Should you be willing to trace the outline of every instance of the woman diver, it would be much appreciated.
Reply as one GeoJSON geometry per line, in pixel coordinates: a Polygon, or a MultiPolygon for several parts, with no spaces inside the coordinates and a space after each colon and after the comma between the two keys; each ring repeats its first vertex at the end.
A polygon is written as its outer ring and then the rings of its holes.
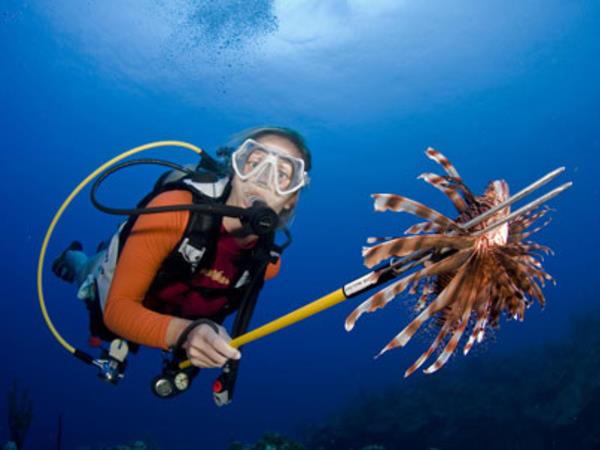
{"type": "MultiPolygon", "coordinates": [[[[237,310],[246,309],[246,315],[251,314],[253,305],[264,282],[277,274],[280,263],[273,236],[257,236],[240,218],[198,213],[188,210],[137,215],[130,219],[127,234],[122,231],[109,287],[100,286],[110,247],[102,249],[96,256],[88,257],[78,242],[73,242],[53,263],[53,272],[65,281],[79,283],[78,297],[85,299],[92,316],[96,315],[101,325],[91,323],[92,334],[108,340],[111,334],[133,343],[167,350],[179,348],[196,368],[220,368],[229,360],[238,360],[241,356],[239,350],[229,345],[230,335],[221,324],[227,316],[237,310]],[[105,299],[99,297],[103,288],[106,293],[105,299]]],[[[258,204],[266,205],[278,215],[279,228],[283,228],[292,215],[298,200],[300,190],[308,184],[308,172],[311,167],[311,155],[301,135],[291,129],[274,127],[254,128],[241,136],[230,154],[229,175],[213,182],[207,192],[206,185],[190,179],[166,184],[146,199],[145,208],[201,203],[209,196],[211,200],[231,207],[250,208],[258,204]]],[[[250,319],[236,317],[237,335],[250,319]]]]}

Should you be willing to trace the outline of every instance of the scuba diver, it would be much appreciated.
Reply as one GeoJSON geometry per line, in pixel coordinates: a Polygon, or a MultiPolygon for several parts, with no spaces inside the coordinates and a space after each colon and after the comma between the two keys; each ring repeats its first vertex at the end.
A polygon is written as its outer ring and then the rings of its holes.
{"type": "Polygon", "coordinates": [[[90,344],[98,346],[104,341],[116,343],[117,347],[135,351],[140,344],[177,353],[179,361],[186,359],[191,363],[190,379],[201,368],[224,368],[234,381],[241,352],[227,343],[232,339],[222,324],[226,317],[237,311],[231,332],[234,337],[245,332],[264,280],[272,279],[279,272],[281,251],[289,244],[290,235],[285,227],[291,220],[301,191],[309,182],[308,173],[311,168],[311,155],[301,134],[287,128],[264,127],[252,129],[237,137],[235,146],[220,149],[219,154],[225,157],[224,171],[198,171],[198,178],[175,171],[163,174],[153,190],[137,207],[153,208],[177,205],[214,204],[247,209],[266,207],[276,213],[276,228],[285,232],[289,242],[282,246],[275,243],[275,230],[259,236],[244,218],[189,210],[168,210],[161,213],[133,215],[123,224],[110,242],[100,244],[96,255],[88,256],[78,241],[72,242],[53,263],[52,270],[60,279],[78,284],[78,297],[84,300],[90,314],[90,344]]]}

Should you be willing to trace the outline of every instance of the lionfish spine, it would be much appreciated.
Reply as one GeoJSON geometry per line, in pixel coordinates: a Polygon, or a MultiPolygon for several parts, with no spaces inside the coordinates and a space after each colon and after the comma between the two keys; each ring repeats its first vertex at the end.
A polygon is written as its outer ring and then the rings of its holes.
{"type": "Polygon", "coordinates": [[[456,169],[447,157],[446,157],[440,152],[430,147],[426,151],[426,156],[437,163],[441,165],[448,175],[458,180],[463,181],[456,169]]]}
{"type": "Polygon", "coordinates": [[[440,232],[441,228],[433,222],[423,222],[412,225],[404,231],[404,234],[417,234],[433,232],[440,232]]]}
{"type": "Polygon", "coordinates": [[[550,248],[546,246],[538,244],[531,242],[527,242],[521,245],[521,250],[525,253],[529,253],[534,251],[538,251],[543,253],[547,255],[554,255],[554,251],[550,248]]]}
{"type": "Polygon", "coordinates": [[[422,310],[425,307],[427,300],[431,294],[435,292],[435,286],[434,288],[435,280],[431,277],[425,284],[421,292],[421,294],[415,306],[415,310],[418,311],[422,310]]]}
{"type": "Polygon", "coordinates": [[[389,210],[396,212],[406,212],[417,216],[421,218],[435,223],[445,228],[451,228],[462,233],[462,229],[455,222],[444,215],[420,203],[402,196],[393,194],[372,194],[372,196],[375,200],[374,205],[375,211],[382,212],[389,210]]]}
{"type": "Polygon", "coordinates": [[[430,374],[438,370],[446,363],[455,350],[468,324],[472,309],[476,299],[479,294],[479,290],[481,286],[481,281],[477,276],[477,272],[481,264],[476,257],[464,266],[470,268],[465,277],[464,285],[463,289],[467,292],[466,296],[462,302],[464,309],[462,314],[458,321],[458,325],[442,352],[434,363],[424,370],[424,373],[430,374]]]}
{"type": "Polygon", "coordinates": [[[549,218],[543,223],[539,226],[529,231],[525,232],[521,234],[521,239],[526,239],[530,237],[532,235],[540,231],[550,224],[553,218],[549,218]]]}
{"type": "MultiPolygon", "coordinates": [[[[457,346],[459,341],[462,336],[467,325],[467,319],[466,319],[453,334],[451,338],[444,349],[435,362],[422,372],[426,374],[430,374],[435,372],[445,365],[448,360],[453,353],[457,346]]],[[[471,312],[469,308],[465,313],[466,315],[471,312]]]]}
{"type": "Polygon", "coordinates": [[[426,352],[425,352],[405,371],[404,376],[405,378],[409,376],[421,367],[425,362],[433,353],[439,346],[440,344],[446,336],[449,330],[449,323],[447,323],[442,326],[437,336],[430,346],[426,352]]]}
{"type": "Polygon", "coordinates": [[[370,244],[391,240],[396,238],[395,236],[391,236],[383,237],[374,236],[372,237],[368,237],[367,239],[367,243],[370,244]]]}
{"type": "MultiPolygon", "coordinates": [[[[464,347],[463,352],[465,356],[469,353],[475,342],[480,343],[483,337],[484,332],[486,324],[487,311],[479,316],[474,326],[467,342],[464,347]]],[[[489,302],[489,301],[486,305],[485,310],[489,302]]]]}
{"type": "Polygon", "coordinates": [[[422,278],[434,276],[439,273],[450,271],[455,269],[463,263],[469,256],[469,251],[460,251],[449,257],[430,265],[403,278],[389,286],[379,291],[358,306],[347,318],[345,322],[345,327],[347,331],[352,330],[356,322],[364,313],[371,312],[383,307],[399,294],[404,291],[411,282],[422,278]]]}
{"type": "Polygon", "coordinates": [[[371,247],[364,247],[363,252],[364,264],[369,268],[392,256],[399,257],[406,256],[414,252],[432,249],[450,248],[459,250],[472,247],[475,238],[464,236],[456,236],[441,234],[434,235],[412,236],[399,238],[371,247]]]}
{"type": "Polygon", "coordinates": [[[526,229],[530,226],[535,222],[545,216],[552,209],[545,207],[535,213],[531,212],[512,221],[509,226],[509,233],[520,233],[526,229]]]}
{"type": "Polygon", "coordinates": [[[467,207],[466,202],[458,192],[458,188],[455,186],[450,186],[448,182],[444,177],[431,173],[423,173],[416,178],[422,179],[426,182],[442,192],[449,198],[457,210],[459,212],[463,212],[467,207]]]}

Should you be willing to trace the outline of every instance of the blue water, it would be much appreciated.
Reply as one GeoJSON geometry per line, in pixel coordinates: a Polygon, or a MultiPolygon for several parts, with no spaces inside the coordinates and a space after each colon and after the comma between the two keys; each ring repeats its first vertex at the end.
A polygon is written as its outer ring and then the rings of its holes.
{"type": "MultiPolygon", "coordinates": [[[[575,317],[598,309],[598,289],[600,137],[600,3],[592,1],[527,0],[519,2],[435,1],[370,2],[362,1],[248,2],[150,1],[2,1],[0,7],[0,130],[3,204],[0,323],[0,391],[7,391],[14,378],[30,393],[35,409],[26,449],[54,448],[57,416],[63,413],[63,449],[152,438],[164,449],[226,449],[232,440],[255,441],[266,431],[274,430],[299,439],[360,393],[367,396],[390,384],[401,385],[403,372],[425,348],[422,339],[374,361],[373,355],[410,320],[409,300],[401,299],[360,321],[352,334],[344,332],[343,319],[362,300],[356,299],[245,347],[234,404],[220,409],[213,407],[209,389],[217,371],[205,371],[187,394],[167,402],[152,397],[148,384],[160,365],[160,352],[146,349],[131,359],[125,380],[116,388],[96,379],[94,370],[76,360],[54,341],[45,326],[37,304],[35,274],[42,238],[57,208],[74,187],[95,168],[124,150],[155,140],[176,139],[192,142],[212,152],[234,132],[260,124],[278,124],[300,130],[313,152],[312,184],[302,195],[293,228],[294,242],[285,255],[280,275],[264,289],[252,325],[259,325],[333,290],[366,272],[359,254],[367,236],[397,234],[416,221],[409,214],[374,214],[370,193],[391,192],[405,195],[450,214],[452,205],[438,192],[415,178],[422,172],[439,170],[422,152],[431,145],[449,156],[472,189],[480,193],[490,179],[505,178],[515,191],[556,167],[563,166],[575,186],[552,202],[554,221],[535,238],[557,252],[543,263],[559,284],[545,288],[547,307],[530,307],[523,323],[504,321],[493,339],[468,358],[493,367],[501,355],[535,352],[545,344],[563,339],[575,317]]],[[[68,208],[48,247],[49,259],[76,237],[90,250],[113,231],[120,219],[93,210],[86,191],[68,208]]],[[[70,287],[53,277],[48,267],[43,278],[49,311],[59,331],[74,345],[86,347],[86,312],[70,287]]],[[[105,191],[106,200],[128,207],[150,188],[160,169],[132,169],[130,176],[115,177],[105,191]]],[[[466,359],[459,354],[434,377],[453,377],[466,359]]],[[[180,150],[162,150],[152,154],[186,163],[195,158],[180,150]]],[[[6,408],[0,408],[0,444],[8,439],[6,408]]]]}

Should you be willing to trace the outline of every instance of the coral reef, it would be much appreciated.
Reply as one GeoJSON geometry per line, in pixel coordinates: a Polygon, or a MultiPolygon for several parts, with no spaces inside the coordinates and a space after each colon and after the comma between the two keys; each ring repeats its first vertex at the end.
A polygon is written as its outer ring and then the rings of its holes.
{"type": "Polygon", "coordinates": [[[33,403],[29,396],[28,391],[20,389],[16,381],[14,381],[7,395],[8,421],[8,426],[10,438],[10,442],[5,445],[5,448],[12,443],[16,449],[21,450],[24,448],[24,444],[31,422],[33,414],[33,403]]]}
{"type": "Polygon", "coordinates": [[[122,444],[112,445],[106,445],[102,444],[94,446],[81,446],[76,450],[159,450],[158,446],[151,442],[144,440],[136,440],[131,442],[122,444]]]}
{"type": "MultiPolygon", "coordinates": [[[[272,433],[265,433],[257,443],[253,444],[244,444],[239,442],[235,442],[230,446],[230,450],[306,450],[305,446],[297,442],[291,440],[277,433],[270,432],[272,433]]],[[[383,446],[377,445],[367,445],[359,450],[386,450],[383,446]]]]}
{"type": "Polygon", "coordinates": [[[308,440],[308,448],[316,450],[358,450],[371,443],[377,443],[385,448],[438,449],[446,450],[475,448],[498,449],[526,448],[530,450],[572,448],[585,449],[600,448],[600,398],[600,312],[575,320],[570,338],[542,349],[531,348],[522,354],[488,360],[485,364],[476,360],[456,368],[455,375],[436,378],[427,377],[390,387],[384,392],[353,401],[349,407],[312,434],[308,440]]]}
{"type": "Polygon", "coordinates": [[[123,444],[112,447],[108,447],[104,450],[150,450],[150,447],[143,441],[135,441],[129,444],[123,444]]]}
{"type": "Polygon", "coordinates": [[[257,443],[253,444],[243,444],[239,442],[231,443],[230,450],[305,450],[304,446],[296,442],[282,436],[276,433],[265,433],[257,443]]]}

